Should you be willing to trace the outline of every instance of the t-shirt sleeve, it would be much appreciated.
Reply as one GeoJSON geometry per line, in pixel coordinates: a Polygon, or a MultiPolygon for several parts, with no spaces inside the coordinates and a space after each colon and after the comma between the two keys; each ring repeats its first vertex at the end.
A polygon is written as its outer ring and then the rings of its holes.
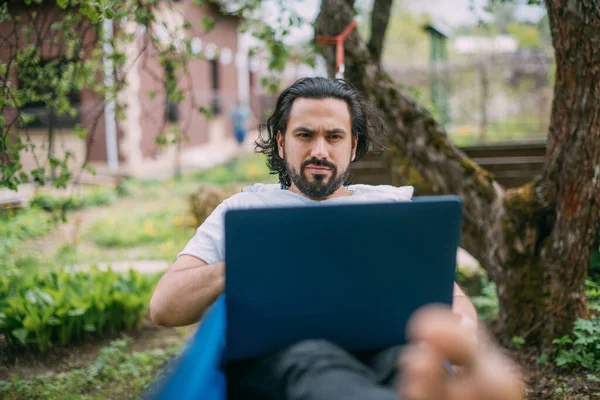
{"type": "Polygon", "coordinates": [[[200,226],[194,235],[177,257],[184,255],[192,255],[205,261],[206,263],[211,264],[224,260],[224,214],[228,207],[225,203],[221,203],[200,226]]]}

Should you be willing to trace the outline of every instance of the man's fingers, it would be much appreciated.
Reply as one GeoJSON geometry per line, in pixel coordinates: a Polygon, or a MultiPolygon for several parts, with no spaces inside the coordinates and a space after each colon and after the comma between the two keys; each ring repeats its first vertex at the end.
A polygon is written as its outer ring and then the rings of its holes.
{"type": "Polygon", "coordinates": [[[426,344],[422,343],[408,346],[403,350],[399,359],[400,379],[398,390],[401,398],[407,400],[436,400],[446,398],[445,390],[447,386],[439,384],[448,378],[448,372],[444,365],[443,360],[436,351],[426,344]]]}
{"type": "Polygon", "coordinates": [[[461,327],[461,322],[451,313],[450,309],[442,306],[426,306],[416,312],[410,319],[407,333],[410,340],[416,343],[424,342],[433,347],[443,359],[450,361],[454,365],[458,365],[467,368],[471,367],[475,363],[477,347],[472,335],[465,331],[465,327],[461,327]]]}
{"type": "Polygon", "coordinates": [[[492,400],[519,400],[523,398],[523,384],[520,378],[520,374],[513,363],[494,345],[489,340],[484,331],[478,331],[477,340],[473,340],[473,327],[463,318],[458,318],[447,308],[440,306],[427,306],[416,312],[409,322],[407,334],[412,343],[426,343],[428,348],[437,355],[439,360],[448,360],[454,365],[460,366],[464,369],[458,378],[449,380],[439,380],[437,385],[445,391],[444,397],[439,398],[455,400],[481,399],[492,400]]]}

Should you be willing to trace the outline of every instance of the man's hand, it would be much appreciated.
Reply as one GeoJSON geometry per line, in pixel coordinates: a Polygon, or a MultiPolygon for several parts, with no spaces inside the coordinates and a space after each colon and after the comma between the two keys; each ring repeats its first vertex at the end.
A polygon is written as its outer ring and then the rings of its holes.
{"type": "Polygon", "coordinates": [[[465,327],[464,320],[458,318],[448,309],[430,306],[417,312],[409,323],[408,334],[411,343],[402,353],[399,360],[400,380],[398,391],[403,400],[523,400],[523,386],[520,376],[512,362],[501,353],[499,349],[489,342],[483,331],[474,339],[469,322],[465,327]],[[455,377],[451,377],[444,365],[445,360],[460,367],[460,373],[455,377]]]}

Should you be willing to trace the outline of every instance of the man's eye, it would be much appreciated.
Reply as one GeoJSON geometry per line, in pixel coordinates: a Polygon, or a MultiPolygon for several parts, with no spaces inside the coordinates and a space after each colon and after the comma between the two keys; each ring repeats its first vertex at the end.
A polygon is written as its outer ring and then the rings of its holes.
{"type": "Polygon", "coordinates": [[[337,134],[333,134],[335,135],[330,135],[330,139],[333,140],[337,140],[341,139],[341,135],[337,134]]]}
{"type": "Polygon", "coordinates": [[[311,136],[311,134],[309,133],[303,132],[305,133],[300,133],[299,136],[305,138],[307,138],[311,136]]]}

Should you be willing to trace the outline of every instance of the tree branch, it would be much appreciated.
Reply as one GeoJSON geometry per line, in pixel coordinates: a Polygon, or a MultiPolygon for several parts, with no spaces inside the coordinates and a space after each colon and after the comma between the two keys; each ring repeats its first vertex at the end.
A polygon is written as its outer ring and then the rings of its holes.
{"type": "Polygon", "coordinates": [[[371,15],[371,34],[368,47],[374,60],[378,63],[380,63],[388,24],[392,5],[392,0],[375,0],[374,3],[371,15]]]}
{"type": "MultiPolygon", "coordinates": [[[[460,196],[464,201],[463,246],[494,276],[501,275],[501,262],[497,259],[498,255],[488,251],[490,247],[502,247],[498,243],[501,238],[490,237],[492,230],[484,227],[493,224],[499,224],[504,207],[505,190],[492,177],[489,173],[471,161],[451,142],[442,126],[434,120],[430,113],[399,90],[392,80],[372,57],[370,51],[358,32],[354,30],[345,43],[346,69],[345,78],[353,84],[381,110],[391,133],[388,142],[391,149],[410,159],[414,166],[438,194],[454,194],[460,196]]],[[[315,25],[316,35],[335,35],[353,18],[353,11],[344,0],[323,0],[321,11],[315,25]]],[[[330,64],[336,62],[326,52],[325,56],[330,64]]]]}

